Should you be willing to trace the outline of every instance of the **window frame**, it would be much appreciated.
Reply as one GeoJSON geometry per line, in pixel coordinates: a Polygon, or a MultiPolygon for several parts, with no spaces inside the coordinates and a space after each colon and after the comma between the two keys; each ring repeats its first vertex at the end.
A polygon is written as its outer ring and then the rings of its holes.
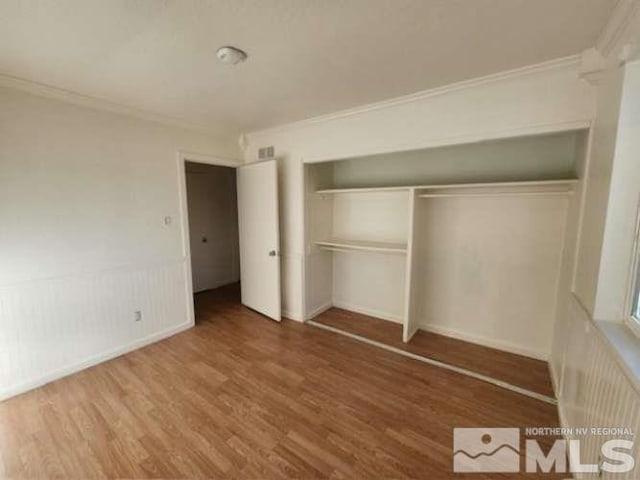
{"type": "Polygon", "coordinates": [[[636,215],[633,242],[632,254],[628,280],[628,291],[626,297],[625,306],[624,323],[634,332],[636,336],[640,337],[640,318],[635,315],[640,303],[640,200],[636,209],[636,215]]]}

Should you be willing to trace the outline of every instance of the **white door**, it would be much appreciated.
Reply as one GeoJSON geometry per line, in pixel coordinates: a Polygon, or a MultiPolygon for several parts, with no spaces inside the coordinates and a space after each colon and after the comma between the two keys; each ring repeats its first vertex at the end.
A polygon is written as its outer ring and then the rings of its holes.
{"type": "Polygon", "coordinates": [[[241,293],[243,304],[277,321],[281,321],[281,297],[279,243],[279,221],[277,175],[277,165],[275,160],[241,166],[237,168],[238,223],[239,228],[241,293]]]}

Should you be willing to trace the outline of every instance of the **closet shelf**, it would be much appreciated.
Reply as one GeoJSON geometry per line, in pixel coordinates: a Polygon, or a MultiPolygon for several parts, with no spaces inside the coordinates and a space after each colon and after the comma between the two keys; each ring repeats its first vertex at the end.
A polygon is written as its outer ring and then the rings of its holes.
{"type": "Polygon", "coordinates": [[[397,243],[359,240],[351,240],[335,238],[331,238],[323,241],[316,241],[315,244],[322,249],[337,251],[363,251],[383,253],[403,254],[407,253],[407,243],[397,243]]]}
{"type": "Polygon", "coordinates": [[[534,193],[538,194],[559,193],[568,193],[572,191],[578,180],[574,179],[563,179],[559,180],[524,181],[508,182],[467,183],[453,184],[417,185],[403,186],[374,187],[352,188],[328,189],[316,190],[315,193],[323,195],[355,193],[396,192],[408,191],[414,189],[420,191],[420,197],[426,196],[426,198],[439,194],[439,196],[447,196],[462,195],[466,192],[475,194],[484,193],[503,194],[534,193]],[[506,189],[510,191],[500,191],[506,189]]]}

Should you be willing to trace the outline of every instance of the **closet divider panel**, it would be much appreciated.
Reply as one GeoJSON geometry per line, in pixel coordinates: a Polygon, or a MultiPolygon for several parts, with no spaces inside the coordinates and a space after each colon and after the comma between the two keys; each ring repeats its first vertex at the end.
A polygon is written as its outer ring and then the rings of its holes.
{"type": "Polygon", "coordinates": [[[414,253],[416,213],[417,192],[414,187],[410,191],[408,201],[408,228],[407,251],[405,277],[406,275],[405,288],[403,328],[403,342],[409,342],[419,327],[419,319],[416,308],[417,304],[416,299],[415,281],[416,269],[414,269],[415,257],[414,253]]]}

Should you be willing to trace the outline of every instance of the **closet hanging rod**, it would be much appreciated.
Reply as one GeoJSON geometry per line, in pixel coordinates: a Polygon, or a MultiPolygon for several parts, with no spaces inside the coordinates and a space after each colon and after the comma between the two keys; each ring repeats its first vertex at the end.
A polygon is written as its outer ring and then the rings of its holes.
{"type": "Polygon", "coordinates": [[[314,192],[320,195],[343,194],[359,193],[396,192],[400,193],[415,190],[431,191],[452,190],[483,189],[488,190],[493,189],[516,188],[556,188],[550,191],[570,190],[579,181],[576,179],[562,179],[560,180],[515,181],[509,182],[464,183],[454,184],[442,184],[420,185],[398,186],[374,187],[363,187],[328,189],[319,189],[314,192]]]}
{"type": "Polygon", "coordinates": [[[331,251],[343,253],[355,253],[353,252],[362,253],[373,253],[389,255],[406,255],[408,252],[401,250],[394,250],[372,249],[360,249],[356,248],[336,247],[321,245],[317,246],[322,250],[331,251]]]}
{"type": "Polygon", "coordinates": [[[443,198],[466,197],[492,197],[515,196],[560,196],[571,195],[573,191],[568,190],[566,191],[558,191],[536,192],[488,192],[466,193],[433,193],[419,194],[418,198],[443,198]]]}
{"type": "Polygon", "coordinates": [[[407,254],[407,244],[385,242],[365,241],[358,241],[342,239],[328,239],[314,242],[319,248],[329,250],[344,252],[351,252],[355,251],[380,253],[407,254]]]}

